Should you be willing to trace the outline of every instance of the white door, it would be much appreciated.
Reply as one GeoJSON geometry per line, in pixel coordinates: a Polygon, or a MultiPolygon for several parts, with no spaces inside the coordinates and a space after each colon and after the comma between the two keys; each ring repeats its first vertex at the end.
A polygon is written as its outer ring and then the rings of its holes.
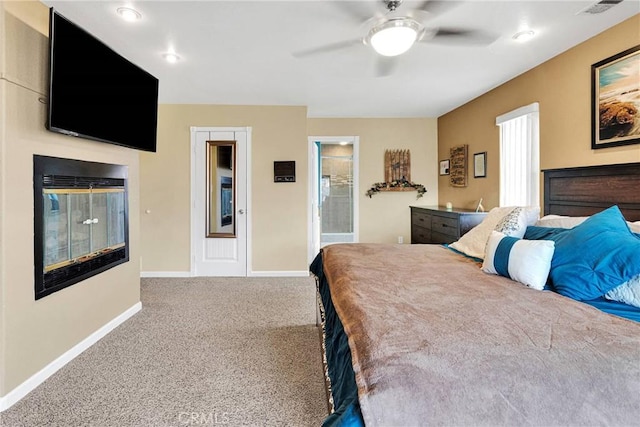
{"type": "Polygon", "coordinates": [[[191,127],[192,158],[191,162],[192,178],[192,224],[191,229],[192,253],[191,276],[247,276],[249,207],[248,202],[248,193],[251,133],[251,128],[211,128],[191,127]],[[229,148],[224,155],[216,155],[222,147],[229,148]],[[217,169],[225,171],[218,177],[217,169]]]}

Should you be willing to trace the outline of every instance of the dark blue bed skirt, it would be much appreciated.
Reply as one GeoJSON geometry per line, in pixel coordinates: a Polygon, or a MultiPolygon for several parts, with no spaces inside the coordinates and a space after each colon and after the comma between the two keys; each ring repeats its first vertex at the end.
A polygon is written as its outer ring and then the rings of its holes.
{"type": "Polygon", "coordinates": [[[348,340],[342,324],[334,309],[327,281],[324,275],[322,264],[322,252],[320,252],[310,266],[310,271],[316,276],[318,289],[324,310],[324,331],[326,355],[334,408],[334,412],[323,421],[323,427],[353,427],[364,426],[359,406],[357,389],[348,340]]]}

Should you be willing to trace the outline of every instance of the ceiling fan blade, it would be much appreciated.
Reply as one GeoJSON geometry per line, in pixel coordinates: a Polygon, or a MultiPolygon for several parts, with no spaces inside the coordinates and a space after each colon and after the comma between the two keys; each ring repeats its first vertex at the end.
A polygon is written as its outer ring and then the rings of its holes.
{"type": "Polygon", "coordinates": [[[338,42],[332,43],[325,45],[307,49],[294,52],[292,55],[297,58],[302,58],[318,54],[321,54],[348,48],[355,45],[359,45],[363,44],[363,40],[360,38],[358,39],[349,40],[338,42]]]}
{"type": "Polygon", "coordinates": [[[421,40],[423,42],[447,44],[466,45],[488,45],[494,42],[499,36],[492,33],[480,30],[448,28],[437,28],[432,35],[426,37],[421,40]]]}
{"type": "Polygon", "coordinates": [[[369,2],[357,1],[328,1],[333,6],[339,8],[340,12],[345,15],[349,16],[355,23],[361,24],[365,22],[370,19],[375,12],[375,10],[365,10],[371,8],[363,7],[364,4],[369,2]]]}
{"type": "Polygon", "coordinates": [[[392,75],[395,70],[397,66],[397,57],[390,57],[379,55],[376,56],[375,71],[375,77],[386,77],[392,75]]]}
{"type": "Polygon", "coordinates": [[[444,13],[464,3],[460,1],[456,1],[434,0],[426,0],[421,3],[416,9],[426,12],[433,15],[439,15],[444,13]]]}

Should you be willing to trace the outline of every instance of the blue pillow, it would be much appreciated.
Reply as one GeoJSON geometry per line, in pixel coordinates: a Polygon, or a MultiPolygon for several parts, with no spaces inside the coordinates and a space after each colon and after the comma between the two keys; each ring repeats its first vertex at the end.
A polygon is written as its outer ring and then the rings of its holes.
{"type": "Polygon", "coordinates": [[[528,240],[551,240],[558,235],[571,230],[566,228],[547,227],[537,226],[528,226],[525,232],[523,239],[528,240]]]}
{"type": "Polygon", "coordinates": [[[550,276],[554,287],[558,293],[577,300],[592,300],[600,297],[612,289],[640,274],[640,238],[631,232],[622,214],[617,206],[612,207],[592,216],[581,224],[571,229],[543,237],[555,241],[555,252],[552,260],[550,276]]]}
{"type": "Polygon", "coordinates": [[[504,276],[538,290],[543,290],[547,281],[554,249],[554,242],[547,240],[534,241],[515,238],[493,230],[487,242],[482,270],[488,273],[504,276]]]}

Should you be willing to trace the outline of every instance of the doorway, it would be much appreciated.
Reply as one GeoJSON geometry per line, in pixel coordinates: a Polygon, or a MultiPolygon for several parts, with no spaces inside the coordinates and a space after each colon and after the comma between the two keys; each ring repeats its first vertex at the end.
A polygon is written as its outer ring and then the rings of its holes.
{"type": "Polygon", "coordinates": [[[312,213],[310,222],[311,226],[310,258],[314,257],[321,247],[335,243],[353,243],[358,241],[358,136],[348,137],[309,137],[310,157],[311,209],[312,213]]]}
{"type": "Polygon", "coordinates": [[[191,163],[192,216],[191,239],[191,276],[247,276],[250,250],[250,235],[248,227],[250,223],[250,209],[249,202],[251,127],[234,128],[191,127],[192,158],[191,163]]]}

